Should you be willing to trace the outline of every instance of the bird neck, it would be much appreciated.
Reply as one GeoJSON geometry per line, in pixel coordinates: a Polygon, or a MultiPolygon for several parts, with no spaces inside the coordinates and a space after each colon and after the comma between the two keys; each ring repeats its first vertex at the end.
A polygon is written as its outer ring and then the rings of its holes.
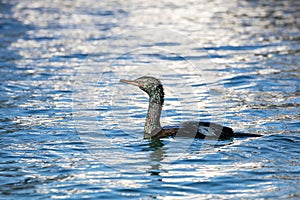
{"type": "Polygon", "coordinates": [[[150,139],[154,136],[161,131],[162,128],[160,123],[160,119],[162,107],[163,106],[159,103],[151,102],[150,100],[149,105],[146,120],[144,130],[144,138],[146,139],[150,139]]]}
{"type": "Polygon", "coordinates": [[[149,139],[159,133],[162,129],[160,122],[160,118],[163,104],[164,100],[164,93],[162,85],[159,85],[153,90],[149,93],[148,92],[149,98],[149,103],[147,115],[144,130],[144,137],[145,139],[149,139]]]}

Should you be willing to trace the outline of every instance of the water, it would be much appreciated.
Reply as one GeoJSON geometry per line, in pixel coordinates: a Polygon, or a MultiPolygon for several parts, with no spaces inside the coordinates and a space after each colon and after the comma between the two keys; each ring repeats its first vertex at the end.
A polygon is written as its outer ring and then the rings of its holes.
{"type": "Polygon", "coordinates": [[[0,4],[1,15],[0,54],[1,73],[0,120],[0,199],[90,198],[97,199],[169,199],[300,198],[299,126],[299,90],[299,53],[300,5],[298,1],[187,1],[131,2],[105,1],[10,1],[2,0],[0,4]],[[230,126],[238,131],[263,134],[261,138],[237,138],[226,141],[216,141],[181,139],[143,140],[143,125],[148,98],[138,89],[118,82],[121,78],[136,78],[143,75],[152,75],[160,78],[164,84],[166,93],[162,122],[166,126],[193,119],[209,120],[230,126]]]}

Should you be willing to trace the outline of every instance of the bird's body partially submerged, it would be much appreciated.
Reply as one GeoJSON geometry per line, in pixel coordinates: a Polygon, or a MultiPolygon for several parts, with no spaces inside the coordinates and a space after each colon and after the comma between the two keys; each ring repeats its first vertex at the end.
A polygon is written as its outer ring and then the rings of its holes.
{"type": "Polygon", "coordinates": [[[219,125],[219,124],[208,122],[203,122],[191,121],[187,122],[183,122],[179,127],[165,129],[163,128],[153,137],[162,138],[170,136],[175,137],[175,136],[180,137],[188,137],[204,139],[227,139],[233,137],[234,133],[232,129],[228,127],[219,125]]]}
{"type": "Polygon", "coordinates": [[[119,81],[125,83],[137,86],[144,91],[149,95],[149,105],[145,124],[144,131],[144,139],[157,138],[162,138],[172,136],[189,137],[205,139],[226,139],[231,138],[236,136],[239,137],[249,136],[256,137],[261,136],[254,134],[244,134],[234,133],[232,129],[228,127],[213,123],[207,122],[184,122],[178,127],[165,129],[161,127],[160,120],[161,112],[164,101],[164,94],[163,87],[160,81],[156,78],[147,76],[144,76],[132,81],[122,79],[119,81]]]}

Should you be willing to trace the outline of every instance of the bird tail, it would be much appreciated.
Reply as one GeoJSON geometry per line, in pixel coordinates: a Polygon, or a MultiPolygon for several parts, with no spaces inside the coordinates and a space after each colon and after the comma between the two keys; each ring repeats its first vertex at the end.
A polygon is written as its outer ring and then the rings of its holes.
{"type": "Polygon", "coordinates": [[[234,132],[234,137],[238,138],[251,137],[260,137],[263,135],[258,134],[248,133],[238,132],[234,132]]]}

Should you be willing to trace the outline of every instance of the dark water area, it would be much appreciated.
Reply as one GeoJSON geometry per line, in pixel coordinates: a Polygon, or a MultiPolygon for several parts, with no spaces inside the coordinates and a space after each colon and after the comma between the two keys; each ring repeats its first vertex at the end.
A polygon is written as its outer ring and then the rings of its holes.
{"type": "Polygon", "coordinates": [[[14,0],[1,0],[0,6],[0,199],[84,199],[191,199],[300,198],[300,134],[300,1],[194,1],[118,1],[48,0],[44,1],[14,0]],[[159,140],[143,140],[143,128],[148,103],[147,96],[137,88],[119,83],[119,79],[133,79],[145,75],[155,76],[161,80],[165,88],[166,97],[161,122],[165,126],[175,125],[186,120],[212,121],[229,126],[238,131],[261,134],[260,138],[236,138],[220,141],[167,138],[159,140]]]}

